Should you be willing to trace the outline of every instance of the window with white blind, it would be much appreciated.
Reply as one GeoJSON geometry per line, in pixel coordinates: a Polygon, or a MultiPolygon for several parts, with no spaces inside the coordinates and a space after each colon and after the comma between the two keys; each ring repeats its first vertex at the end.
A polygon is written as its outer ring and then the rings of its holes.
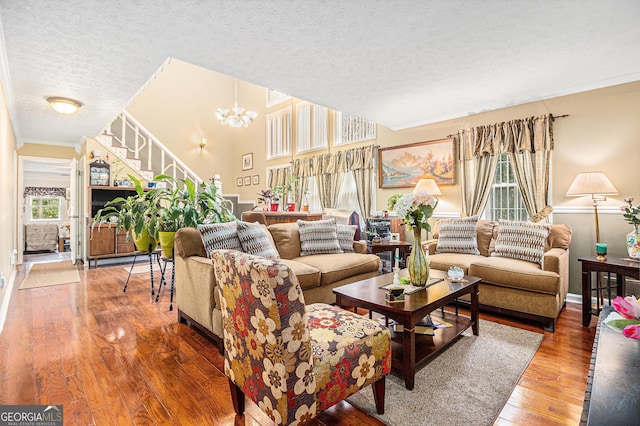
{"type": "Polygon", "coordinates": [[[334,145],[344,145],[374,139],[376,138],[376,123],[353,115],[335,111],[334,138],[334,145]]]}
{"type": "Polygon", "coordinates": [[[291,98],[289,95],[274,90],[268,89],[267,90],[267,107],[270,107],[282,102],[291,98]]]}
{"type": "Polygon", "coordinates": [[[268,115],[267,116],[267,159],[271,159],[289,155],[291,154],[291,122],[292,108],[289,107],[268,115]]]}
{"type": "Polygon", "coordinates": [[[529,218],[512,170],[507,154],[502,154],[499,159],[497,164],[495,176],[485,214],[488,219],[495,221],[502,219],[518,221],[525,221],[529,218]]]}
{"type": "Polygon", "coordinates": [[[328,108],[306,102],[301,102],[296,105],[296,139],[297,153],[300,153],[317,149],[322,149],[328,147],[328,108]]]}

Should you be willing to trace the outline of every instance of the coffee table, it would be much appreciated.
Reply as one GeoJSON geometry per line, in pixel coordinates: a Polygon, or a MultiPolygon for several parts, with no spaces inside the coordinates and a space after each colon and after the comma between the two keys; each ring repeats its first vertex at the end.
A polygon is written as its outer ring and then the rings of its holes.
{"type": "MultiPolygon", "coordinates": [[[[344,308],[363,308],[379,313],[403,326],[404,332],[395,334],[392,340],[392,366],[403,373],[406,388],[412,390],[414,385],[416,366],[427,361],[458,338],[466,330],[471,326],[474,335],[479,335],[478,298],[478,289],[480,278],[471,276],[464,276],[465,282],[452,282],[446,279],[409,295],[405,295],[405,300],[401,302],[387,302],[382,286],[392,283],[394,274],[386,274],[335,288],[336,304],[344,308]],[[436,329],[434,336],[420,335],[415,333],[416,323],[432,312],[435,319],[441,318],[452,325],[451,327],[436,329]],[[435,313],[436,310],[466,294],[471,296],[471,317],[445,312],[435,313]]],[[[446,277],[445,271],[431,270],[430,277],[446,277]]],[[[400,277],[408,277],[408,272],[406,268],[400,271],[400,277]]]]}

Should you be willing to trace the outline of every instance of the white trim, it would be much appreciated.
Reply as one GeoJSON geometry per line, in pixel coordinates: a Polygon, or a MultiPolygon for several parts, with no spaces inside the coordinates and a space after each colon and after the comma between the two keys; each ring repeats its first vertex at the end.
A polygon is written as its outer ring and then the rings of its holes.
{"type": "Polygon", "coordinates": [[[266,89],[266,107],[269,108],[274,106],[287,100],[291,99],[291,96],[281,92],[267,88],[266,89]]]}
{"type": "Polygon", "coordinates": [[[535,102],[579,93],[613,86],[632,82],[640,80],[640,72],[619,77],[586,84],[551,93],[547,93],[520,99],[515,99],[506,104],[499,103],[486,105],[480,110],[467,112],[466,114],[455,113],[431,118],[426,120],[412,122],[396,125],[386,125],[390,129],[396,131],[415,127],[478,114],[535,102]]]}
{"type": "Polygon", "coordinates": [[[10,299],[13,291],[13,287],[15,283],[16,269],[15,265],[12,265],[12,271],[7,284],[5,288],[5,296],[3,300],[2,306],[0,308],[0,334],[2,333],[4,325],[6,321],[10,299]]]}
{"type": "MultiPolygon", "coordinates": [[[[560,206],[555,208],[554,206],[553,213],[558,214],[593,214],[594,210],[592,206],[560,206]]],[[[622,212],[619,207],[598,207],[598,214],[613,215],[622,215],[622,212]]]]}
{"type": "Polygon", "coordinates": [[[583,295],[579,294],[568,293],[565,300],[566,300],[567,303],[571,303],[582,304],[582,296],[583,295]]]}

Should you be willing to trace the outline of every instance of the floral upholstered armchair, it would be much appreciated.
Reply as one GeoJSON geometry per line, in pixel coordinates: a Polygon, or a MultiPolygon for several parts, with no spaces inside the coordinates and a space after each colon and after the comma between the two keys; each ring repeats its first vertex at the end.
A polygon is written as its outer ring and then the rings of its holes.
{"type": "Polygon", "coordinates": [[[331,305],[321,304],[305,305],[302,291],[295,275],[284,263],[231,250],[217,250],[211,254],[222,308],[225,357],[224,370],[228,378],[234,407],[237,414],[244,413],[244,396],[248,397],[277,424],[302,424],[312,419],[321,411],[348,397],[368,385],[372,383],[377,412],[384,413],[385,375],[390,372],[391,364],[390,332],[375,321],[331,305]]]}

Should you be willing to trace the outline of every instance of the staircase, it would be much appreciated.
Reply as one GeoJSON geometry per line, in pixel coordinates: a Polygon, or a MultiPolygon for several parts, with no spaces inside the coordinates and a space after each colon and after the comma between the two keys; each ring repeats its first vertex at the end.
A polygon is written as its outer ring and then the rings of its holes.
{"type": "MultiPolygon", "coordinates": [[[[138,173],[144,180],[151,181],[157,174],[166,174],[176,179],[190,180],[197,186],[204,181],[197,174],[190,169],[158,140],[154,135],[125,110],[108,125],[102,131],[95,139],[122,161],[138,173]]],[[[222,194],[229,203],[229,207],[236,217],[240,218],[242,212],[249,210],[254,206],[253,202],[240,202],[238,195],[222,194]]]]}

